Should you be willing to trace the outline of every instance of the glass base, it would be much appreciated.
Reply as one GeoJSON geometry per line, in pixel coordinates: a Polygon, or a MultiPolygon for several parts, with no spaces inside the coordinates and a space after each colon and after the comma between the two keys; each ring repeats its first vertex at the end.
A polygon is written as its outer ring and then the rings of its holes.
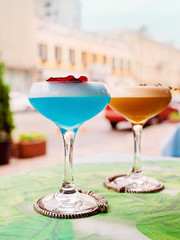
{"type": "Polygon", "coordinates": [[[120,175],[109,177],[105,179],[104,184],[107,188],[120,192],[133,193],[148,193],[161,191],[164,188],[163,183],[155,179],[145,176],[142,174],[132,174],[130,175],[120,175]]]}
{"type": "Polygon", "coordinates": [[[58,192],[54,194],[52,194],[42,197],[35,202],[34,205],[34,209],[39,213],[46,216],[57,218],[80,218],[90,216],[99,213],[103,212],[107,212],[107,201],[103,196],[94,194],[92,191],[83,190],[79,190],[72,194],[66,194],[58,192]]]}

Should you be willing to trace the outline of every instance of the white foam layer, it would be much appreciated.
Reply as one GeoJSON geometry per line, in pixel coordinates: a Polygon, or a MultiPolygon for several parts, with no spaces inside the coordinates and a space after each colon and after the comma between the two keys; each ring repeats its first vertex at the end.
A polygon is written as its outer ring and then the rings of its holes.
{"type": "Polygon", "coordinates": [[[169,96],[170,98],[171,94],[169,90],[168,89],[168,88],[161,87],[149,86],[140,86],[136,87],[120,87],[115,89],[111,92],[111,96],[114,97],[122,97],[127,98],[125,97],[132,98],[130,97],[136,98],[141,97],[165,97],[169,96]]]}
{"type": "Polygon", "coordinates": [[[73,97],[92,96],[110,96],[110,95],[106,87],[103,83],[91,82],[75,83],[49,82],[46,81],[42,82],[38,82],[33,84],[30,90],[29,94],[29,98],[48,97],[73,97]]]}

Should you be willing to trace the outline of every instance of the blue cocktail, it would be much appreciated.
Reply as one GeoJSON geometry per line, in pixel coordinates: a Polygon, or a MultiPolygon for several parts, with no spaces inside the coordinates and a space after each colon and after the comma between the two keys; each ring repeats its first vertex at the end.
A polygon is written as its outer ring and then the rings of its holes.
{"type": "Polygon", "coordinates": [[[83,97],[51,97],[30,98],[29,100],[36,110],[46,117],[54,122],[59,128],[70,129],[78,128],[82,124],[86,121],[98,114],[107,104],[108,103],[110,98],[106,96],[85,96],[83,97]]]}
{"type": "MultiPolygon", "coordinates": [[[[36,211],[47,216],[65,218],[74,218],[88,216],[97,213],[99,208],[98,204],[103,205],[103,197],[98,198],[95,194],[90,191],[77,191],[74,184],[72,171],[73,159],[73,145],[76,133],[80,126],[86,121],[95,116],[105,108],[110,101],[110,95],[105,85],[101,83],[82,81],[73,77],[66,81],[66,78],[53,78],[49,81],[39,82],[32,85],[29,95],[29,100],[35,109],[43,115],[55,123],[59,128],[63,137],[65,153],[64,170],[64,180],[61,189],[56,193],[38,199],[34,206],[36,211]]],[[[101,208],[99,211],[103,211],[101,208]]]]}

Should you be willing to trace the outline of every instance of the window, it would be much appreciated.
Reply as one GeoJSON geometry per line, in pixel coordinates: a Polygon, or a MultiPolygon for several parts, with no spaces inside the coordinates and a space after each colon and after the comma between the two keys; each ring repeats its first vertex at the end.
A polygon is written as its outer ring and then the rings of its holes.
{"type": "Polygon", "coordinates": [[[42,62],[46,62],[47,60],[47,45],[45,44],[39,44],[39,55],[40,59],[42,62]]]}
{"type": "Polygon", "coordinates": [[[114,56],[112,59],[112,69],[115,70],[116,66],[116,62],[114,56]]]}
{"type": "Polygon", "coordinates": [[[46,4],[45,2],[45,7],[49,8],[51,5],[50,1],[49,3],[48,1],[46,4]]]}
{"type": "Polygon", "coordinates": [[[70,49],[69,52],[69,61],[71,65],[74,65],[75,63],[75,53],[74,49],[70,49]]]}
{"type": "Polygon", "coordinates": [[[107,62],[107,57],[105,56],[103,56],[103,64],[106,64],[107,62]]]}
{"type": "Polygon", "coordinates": [[[131,61],[129,60],[128,59],[127,66],[128,71],[131,71],[131,61]]]}
{"type": "Polygon", "coordinates": [[[57,46],[55,48],[55,59],[58,64],[60,64],[62,61],[62,51],[61,47],[57,46]]]}
{"type": "Polygon", "coordinates": [[[124,62],[122,58],[120,61],[120,68],[123,72],[124,68],[124,62]]]}
{"type": "Polygon", "coordinates": [[[92,58],[93,63],[96,63],[97,61],[97,56],[98,55],[94,54],[93,53],[92,58]]]}
{"type": "Polygon", "coordinates": [[[86,52],[82,52],[82,56],[81,54],[82,60],[82,64],[85,68],[87,65],[87,53],[86,52]]]}

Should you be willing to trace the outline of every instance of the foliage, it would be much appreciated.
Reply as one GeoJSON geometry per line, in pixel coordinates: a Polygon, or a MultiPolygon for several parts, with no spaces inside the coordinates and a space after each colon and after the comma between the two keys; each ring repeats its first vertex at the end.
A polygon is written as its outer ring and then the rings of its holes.
{"type": "MultiPolygon", "coordinates": [[[[180,88],[169,86],[168,85],[169,90],[176,91],[180,91],[180,88]]],[[[160,83],[156,83],[155,86],[158,87],[162,87],[164,86],[160,83]]],[[[147,86],[147,84],[145,83],[141,83],[138,85],[143,86],[147,86]]]]}
{"type": "Polygon", "coordinates": [[[105,176],[111,176],[120,172],[125,173],[132,165],[128,162],[115,163],[75,164],[74,169],[74,173],[76,180],[76,187],[82,189],[90,189],[96,193],[104,195],[108,201],[109,209],[107,214],[102,213],[88,218],[71,220],[50,218],[40,215],[33,210],[32,205],[34,200],[42,196],[58,191],[59,187],[58,182],[63,182],[63,165],[58,165],[35,169],[29,172],[24,172],[17,175],[8,176],[0,179],[0,197],[1,201],[0,210],[0,239],[6,240],[55,239],[69,240],[76,239],[80,240],[91,239],[112,239],[125,239],[124,236],[128,239],[176,240],[178,240],[180,235],[180,174],[180,161],[170,159],[163,161],[144,161],[146,168],[145,174],[162,180],[165,185],[166,191],[162,192],[145,194],[136,194],[118,193],[105,188],[102,183],[105,176]],[[134,238],[126,236],[128,232],[132,235],[134,232],[134,238]]]}
{"type": "Polygon", "coordinates": [[[4,63],[0,62],[0,141],[4,141],[11,138],[12,130],[14,129],[13,116],[13,115],[10,109],[10,103],[9,90],[10,92],[9,86],[5,85],[3,81],[3,75],[5,70],[5,66],[4,63]]]}
{"type": "Polygon", "coordinates": [[[45,139],[45,135],[37,133],[30,132],[28,133],[23,133],[19,134],[19,141],[24,141],[37,140],[41,140],[45,139]]]}
{"type": "Polygon", "coordinates": [[[172,114],[171,112],[169,116],[171,120],[172,119],[178,120],[179,119],[180,121],[180,113],[176,112],[172,112],[172,114]]]}
{"type": "Polygon", "coordinates": [[[12,240],[16,239],[21,240],[25,240],[34,239],[38,240],[49,239],[65,239],[69,240],[74,239],[73,233],[72,224],[69,220],[64,220],[59,221],[59,219],[47,218],[44,217],[40,215],[30,218],[31,219],[26,219],[13,223],[8,226],[1,227],[0,234],[3,238],[5,240],[12,240]],[[13,231],[13,236],[12,234],[13,231]]]}

